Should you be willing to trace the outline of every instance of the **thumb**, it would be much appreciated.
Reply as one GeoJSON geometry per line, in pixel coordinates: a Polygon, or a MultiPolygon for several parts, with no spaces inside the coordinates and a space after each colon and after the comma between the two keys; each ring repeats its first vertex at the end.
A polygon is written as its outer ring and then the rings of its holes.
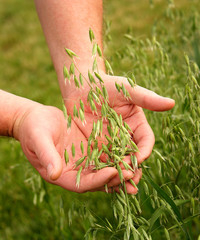
{"type": "MultiPolygon", "coordinates": [[[[107,89],[111,96],[115,95],[116,90],[114,94],[113,89],[116,89],[114,85],[116,81],[119,85],[123,84],[126,89],[129,93],[131,98],[131,102],[136,105],[140,107],[154,111],[165,111],[169,110],[174,107],[175,103],[176,102],[172,99],[160,96],[154,92],[147,89],[139,86],[137,85],[133,87],[131,87],[126,78],[117,76],[111,77],[110,76],[107,82],[106,80],[107,89]]],[[[120,90],[120,93],[119,98],[114,98],[116,102],[116,99],[120,100],[121,98],[122,93],[120,90]]]]}
{"type": "Polygon", "coordinates": [[[159,95],[154,92],[142,87],[136,85],[136,86],[132,88],[131,86],[127,84],[126,88],[128,91],[131,97],[131,101],[136,105],[140,106],[140,107],[154,111],[165,111],[169,110],[174,107],[175,103],[175,101],[174,100],[169,98],[163,97],[159,95]]]}
{"type": "Polygon", "coordinates": [[[45,168],[47,172],[47,176],[52,180],[55,180],[59,178],[62,172],[62,167],[63,169],[62,162],[63,162],[62,159],[55,146],[52,139],[50,137],[44,136],[40,136],[40,137],[35,145],[35,152],[41,165],[45,168]]]}

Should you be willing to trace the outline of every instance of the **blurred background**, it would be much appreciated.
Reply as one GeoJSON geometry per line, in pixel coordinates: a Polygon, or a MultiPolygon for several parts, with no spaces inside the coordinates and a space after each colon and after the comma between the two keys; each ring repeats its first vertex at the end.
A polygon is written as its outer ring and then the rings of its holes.
{"type": "MultiPolygon", "coordinates": [[[[134,74],[139,85],[150,88],[160,94],[174,98],[177,102],[182,101],[183,105],[178,104],[172,113],[178,116],[174,118],[164,114],[157,114],[144,111],[156,135],[156,148],[166,157],[176,150],[176,160],[171,159],[178,169],[180,159],[193,159],[196,165],[200,160],[198,142],[199,134],[197,130],[192,134],[189,129],[196,129],[190,122],[183,129],[189,140],[182,140],[175,135],[174,146],[169,145],[172,141],[168,135],[164,136],[162,126],[166,123],[164,119],[170,118],[171,124],[174,120],[178,121],[187,120],[191,110],[189,103],[185,102],[185,87],[187,80],[187,69],[185,65],[184,52],[188,55],[192,63],[195,62],[194,71],[200,66],[200,0],[175,0],[174,2],[165,0],[150,1],[146,0],[118,0],[112,1],[104,0],[104,41],[105,55],[110,61],[115,74],[127,76],[134,74]],[[163,65],[159,46],[155,55],[152,54],[156,41],[160,42],[163,51],[170,59],[165,56],[163,62],[168,61],[166,65],[163,65]],[[193,145],[193,155],[187,150],[177,153],[177,149],[186,147],[190,141],[193,145]],[[197,133],[197,138],[189,138],[197,133]],[[162,65],[164,69],[163,72],[159,70],[162,65]]],[[[103,225],[106,217],[114,225],[113,215],[111,207],[111,196],[103,193],[97,193],[75,194],[49,184],[43,181],[25,158],[18,143],[11,139],[1,137],[0,142],[0,240],[9,239],[19,240],[24,239],[83,239],[88,229],[96,223],[103,225]]],[[[44,37],[35,9],[34,2],[25,0],[1,0],[0,15],[0,89],[37,101],[44,104],[51,105],[61,108],[62,100],[55,73],[44,37]]],[[[193,239],[197,239],[200,227],[198,215],[199,211],[198,202],[199,190],[198,183],[198,171],[194,180],[191,184],[191,188],[198,190],[194,195],[192,190],[188,188],[187,176],[189,175],[187,168],[180,172],[173,170],[168,170],[161,164],[161,170],[168,171],[171,176],[159,174],[153,176],[160,185],[166,182],[174,183],[178,173],[180,177],[180,188],[184,199],[189,199],[193,196],[194,206],[189,204],[182,208],[185,218],[198,214],[189,224],[188,228],[193,239]]],[[[171,239],[181,239],[183,235],[176,227],[174,231],[170,229],[171,239]]],[[[103,231],[95,239],[108,239],[113,235],[108,231],[103,231]]],[[[144,203],[144,218],[148,219],[152,213],[144,203]]],[[[153,235],[153,239],[164,239],[162,230],[153,235]]],[[[148,162],[153,164],[157,157],[154,151],[148,162]]],[[[198,122],[199,116],[195,108],[192,117],[198,122]]],[[[146,196],[141,193],[140,197],[141,205],[146,196]]],[[[199,100],[195,96],[194,100],[197,108],[199,105],[199,100]]],[[[198,96],[195,86],[191,95],[198,96]]],[[[176,190],[172,189],[174,198],[178,197],[176,190]]],[[[112,239],[124,239],[119,234],[112,239]]],[[[198,73],[196,73],[197,81],[199,81],[198,73]]],[[[168,169],[174,167],[169,165],[168,169]]]]}

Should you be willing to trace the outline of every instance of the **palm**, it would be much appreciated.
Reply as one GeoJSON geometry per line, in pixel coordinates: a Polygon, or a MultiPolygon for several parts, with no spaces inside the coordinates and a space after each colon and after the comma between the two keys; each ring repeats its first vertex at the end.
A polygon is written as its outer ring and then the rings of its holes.
{"type": "MultiPolygon", "coordinates": [[[[133,132],[133,139],[136,143],[140,151],[136,154],[139,164],[147,158],[148,158],[152,150],[154,143],[154,135],[148,123],[141,107],[140,106],[151,110],[160,111],[167,110],[173,107],[174,103],[172,100],[161,97],[145,89],[138,87],[137,86],[135,90],[130,87],[125,78],[109,76],[104,74],[103,77],[104,83],[107,89],[109,97],[109,104],[117,113],[122,115],[123,120],[127,122],[131,128],[133,132]],[[131,95],[131,100],[127,100],[121,93],[118,93],[115,87],[115,83],[116,81],[121,84],[122,82],[128,90],[131,95]]],[[[93,121],[97,120],[99,116],[97,114],[93,114],[87,102],[87,97],[89,89],[88,85],[83,88],[85,89],[72,91],[68,96],[66,103],[66,107],[69,113],[73,114],[73,109],[74,101],[78,106],[79,99],[82,99],[85,105],[85,113],[86,125],[83,125],[79,119],[75,119],[75,123],[82,133],[87,140],[91,132],[93,125],[93,121]]],[[[107,130],[106,121],[104,124],[104,132],[103,137],[107,130]]]]}
{"type": "MultiPolygon", "coordinates": [[[[84,136],[82,132],[72,120],[72,124],[70,129],[68,129],[66,139],[66,144],[65,148],[68,153],[69,157],[69,161],[67,164],[63,163],[63,170],[59,179],[54,182],[54,183],[59,185],[66,189],[71,190],[69,191],[84,192],[89,190],[91,191],[95,191],[100,190],[103,188],[104,184],[106,184],[108,179],[106,177],[103,181],[102,176],[103,171],[101,172],[96,173],[96,171],[93,171],[92,166],[88,168],[83,168],[82,172],[81,173],[81,179],[79,187],[77,187],[76,182],[77,173],[80,167],[76,167],[76,164],[75,164],[77,160],[84,156],[81,151],[80,145],[82,141],[85,149],[87,149],[87,140],[85,136],[84,136]],[[75,150],[75,155],[73,158],[72,153],[72,144],[74,144],[75,150]]],[[[106,174],[107,169],[103,170],[106,174]]]]}
{"type": "MultiPolygon", "coordinates": [[[[67,164],[63,163],[63,169],[60,177],[56,181],[50,182],[58,185],[68,190],[77,192],[96,191],[104,191],[104,185],[108,183],[109,191],[111,191],[111,187],[118,191],[118,186],[120,183],[120,179],[118,175],[117,170],[113,168],[105,168],[97,171],[93,170],[93,166],[91,166],[84,168],[84,161],[80,166],[76,167],[76,161],[87,154],[82,153],[80,145],[82,141],[85,150],[87,147],[87,139],[77,125],[72,120],[72,124],[70,130],[68,129],[65,142],[66,143],[65,148],[69,155],[69,161],[67,164]],[[77,179],[76,181],[78,171],[81,165],[83,166],[83,169],[80,176],[80,183],[77,187],[77,179]],[[72,143],[75,147],[75,156],[72,156],[72,143]]],[[[141,176],[141,172],[139,171],[135,174],[134,179],[132,172],[123,170],[123,174],[125,179],[133,178],[133,179],[137,185],[141,176]]],[[[127,182],[127,189],[128,193],[136,193],[137,189],[133,187],[127,182]]]]}
{"type": "MultiPolygon", "coordinates": [[[[67,130],[65,120],[62,112],[58,109],[39,105],[24,116],[19,128],[20,130],[19,138],[24,152],[30,162],[45,180],[51,183],[56,184],[68,190],[78,192],[104,190],[104,185],[108,184],[109,187],[118,186],[120,182],[116,169],[112,168],[106,168],[99,171],[94,171],[92,167],[84,169],[81,173],[81,179],[79,188],[76,185],[76,180],[78,168],[75,168],[75,163],[82,155],[80,144],[82,140],[86,150],[87,140],[81,131],[73,121],[71,128],[67,130]],[[69,154],[69,160],[68,164],[65,163],[64,154],[64,149],[66,149],[69,154]],[[75,157],[73,157],[71,149],[72,143],[75,145],[75,157]],[[54,170],[52,175],[47,172],[50,164],[54,170]]],[[[129,179],[134,176],[128,172],[124,172],[124,178],[129,179]]],[[[137,183],[141,175],[139,172],[134,181],[137,183]]],[[[136,193],[136,189],[129,188],[129,193],[136,193]]]]}

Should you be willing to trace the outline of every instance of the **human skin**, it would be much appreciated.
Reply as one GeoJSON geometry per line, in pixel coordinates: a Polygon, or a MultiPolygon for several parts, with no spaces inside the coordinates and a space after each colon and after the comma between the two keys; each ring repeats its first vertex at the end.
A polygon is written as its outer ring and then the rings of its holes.
{"type": "MultiPolygon", "coordinates": [[[[94,31],[95,36],[95,40],[101,48],[103,53],[102,38],[102,23],[103,5],[102,0],[84,0],[67,0],[61,1],[47,0],[35,0],[36,7],[39,17],[46,39],[57,75],[61,91],[68,113],[73,114],[73,107],[74,103],[78,103],[79,99],[82,99],[86,107],[85,113],[86,127],[78,120],[73,121],[87,139],[90,135],[93,124],[97,117],[87,106],[87,98],[89,87],[86,83],[82,89],[77,89],[73,84],[65,83],[63,75],[63,66],[65,65],[69,68],[71,62],[65,52],[64,48],[72,49],[79,57],[75,59],[77,67],[82,74],[86,76],[88,71],[92,69],[92,45],[90,41],[88,32],[90,28],[94,31]]],[[[139,164],[150,156],[155,140],[153,132],[150,127],[143,112],[142,107],[154,111],[165,111],[171,109],[175,104],[174,100],[160,96],[148,90],[138,86],[132,89],[125,78],[116,76],[110,76],[106,74],[104,63],[102,58],[97,58],[98,66],[99,71],[107,89],[110,103],[117,113],[122,115],[124,121],[129,124],[133,132],[134,139],[140,151],[136,155],[139,164]],[[115,87],[115,82],[123,83],[131,96],[130,100],[125,99],[120,92],[119,94],[115,87]]],[[[131,159],[127,156],[126,160],[129,164],[131,159]]]]}
{"type": "MultiPolygon", "coordinates": [[[[23,151],[29,161],[46,181],[60,186],[68,190],[81,193],[81,192],[92,191],[104,191],[104,186],[106,183],[110,189],[111,187],[117,191],[120,181],[117,170],[114,168],[106,168],[99,171],[94,171],[90,168],[83,170],[79,187],[76,186],[76,177],[78,169],[74,168],[76,160],[81,157],[81,149],[77,146],[82,140],[85,145],[88,143],[85,137],[72,120],[71,130],[67,129],[67,124],[62,111],[54,107],[42,105],[38,103],[0,90],[0,136],[6,136],[13,137],[20,142],[23,151]],[[69,163],[66,165],[64,157],[64,150],[66,149],[70,154],[72,142],[76,142],[76,159],[69,155],[69,163]]],[[[123,170],[123,175],[125,180],[132,178],[137,185],[141,176],[141,172],[139,169],[134,176],[131,171],[123,170]]],[[[127,186],[129,193],[136,193],[137,189],[131,189],[127,186]]]]}

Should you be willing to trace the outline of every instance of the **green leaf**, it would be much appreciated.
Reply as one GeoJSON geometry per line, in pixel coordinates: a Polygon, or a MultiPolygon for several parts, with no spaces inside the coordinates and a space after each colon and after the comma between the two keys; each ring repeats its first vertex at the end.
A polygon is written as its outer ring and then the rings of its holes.
{"type": "MultiPolygon", "coordinates": [[[[151,186],[157,191],[158,195],[166,201],[171,207],[173,211],[176,216],[178,221],[182,223],[182,226],[181,227],[183,231],[184,231],[187,239],[189,240],[191,239],[187,230],[185,226],[184,225],[180,212],[175,203],[166,193],[166,192],[155,183],[150,176],[147,176],[147,175],[143,173],[143,176],[146,181],[148,181],[151,186]]],[[[145,171],[146,173],[148,172],[146,171],[145,171]]]]}
{"type": "Polygon", "coordinates": [[[162,214],[167,211],[166,206],[161,206],[160,208],[156,209],[156,210],[152,215],[150,219],[148,221],[150,225],[149,228],[150,233],[153,226],[156,221],[161,215],[162,214]]]}
{"type": "MultiPolygon", "coordinates": [[[[200,213],[198,213],[196,214],[185,219],[184,219],[182,224],[181,225],[184,224],[188,223],[189,222],[193,219],[199,216],[200,216],[200,213]]],[[[173,226],[168,229],[168,230],[172,230],[173,229],[180,226],[179,224],[177,224],[173,226]]]]}

